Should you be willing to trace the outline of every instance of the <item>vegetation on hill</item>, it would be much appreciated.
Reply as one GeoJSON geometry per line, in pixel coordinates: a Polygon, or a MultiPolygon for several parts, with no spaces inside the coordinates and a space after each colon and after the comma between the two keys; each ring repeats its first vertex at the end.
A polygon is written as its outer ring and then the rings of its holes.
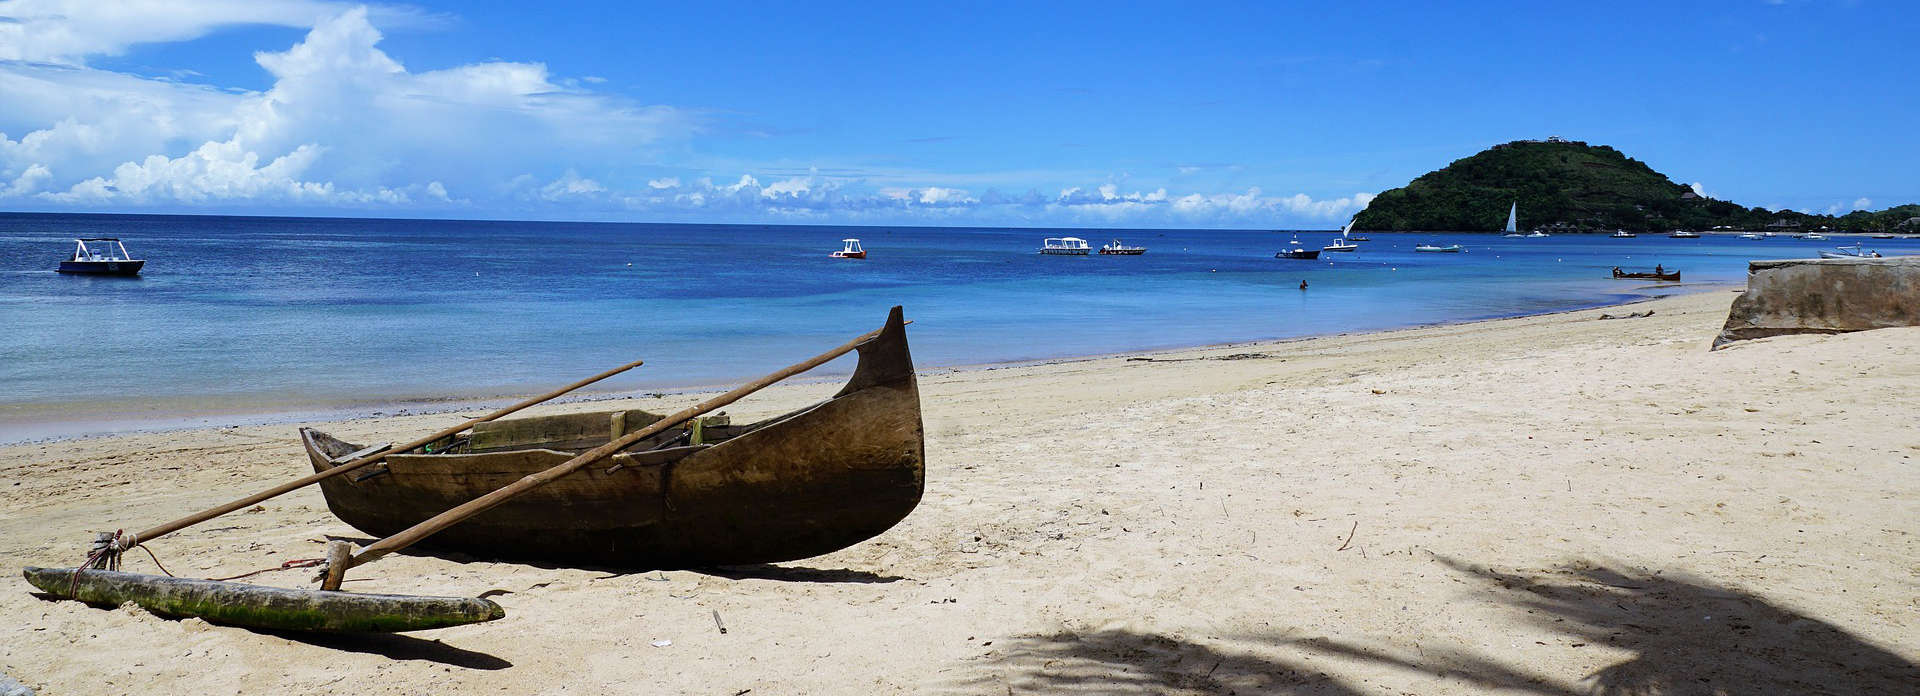
{"type": "Polygon", "coordinates": [[[1744,206],[1703,196],[1609,146],[1554,139],[1546,141],[1517,141],[1499,145],[1412,180],[1407,186],[1380,193],[1358,217],[1355,230],[1419,230],[1498,231],[1504,226],[1510,204],[1518,202],[1520,229],[1611,231],[1615,229],[1658,231],[1674,229],[1704,230],[1718,227],[1753,230],[1831,228],[1865,232],[1920,232],[1920,205],[1905,205],[1878,212],[1857,211],[1841,218],[1744,206]]]}

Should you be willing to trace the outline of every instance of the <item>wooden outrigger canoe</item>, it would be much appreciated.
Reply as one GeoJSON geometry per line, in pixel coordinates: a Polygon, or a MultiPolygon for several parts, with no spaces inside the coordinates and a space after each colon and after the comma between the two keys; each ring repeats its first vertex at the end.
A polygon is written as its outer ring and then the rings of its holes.
{"type": "MultiPolygon", "coordinates": [[[[882,331],[859,347],[859,363],[846,386],[833,397],[804,409],[748,425],[729,425],[722,419],[699,419],[638,441],[600,464],[576,471],[439,531],[419,542],[422,546],[498,559],[550,561],[651,569],[789,561],[835,551],[880,534],[904,518],[921,500],[924,478],[923,432],[917,388],[900,310],[896,307],[882,331]]],[[[422,453],[388,454],[384,465],[320,482],[329,508],[339,519],[370,535],[387,536],[660,420],[659,415],[633,410],[502,420],[475,425],[470,436],[440,441],[422,453]]],[[[324,472],[364,448],[309,428],[300,433],[315,472],[324,472]]]]}
{"type": "Polygon", "coordinates": [[[110,608],[131,601],[156,614],[178,617],[198,617],[210,622],[270,630],[329,632],[397,632],[432,629],[494,620],[505,616],[501,606],[485,598],[441,597],[318,591],[93,569],[55,568],[27,567],[22,575],[34,586],[48,593],[110,608]]]}
{"type": "Polygon", "coordinates": [[[832,551],[881,533],[916,507],[923,487],[924,456],[918,398],[900,307],[894,307],[885,327],[665,417],[630,411],[606,415],[607,434],[565,444],[550,435],[579,425],[580,419],[523,419],[516,425],[485,426],[497,419],[639,366],[638,360],[401,445],[358,448],[318,433],[303,432],[316,473],[138,532],[100,533],[82,568],[25,568],[28,582],[54,597],[115,606],[129,601],[160,614],[270,630],[319,631],[410,631],[502,619],[503,608],[483,598],[429,597],[340,592],[346,571],[448,532],[447,548],[463,548],[494,556],[515,555],[658,567],[790,560],[832,551]],[[329,542],[319,591],[118,572],[120,555],[165,535],[315,483],[323,484],[330,508],[361,530],[386,535],[355,552],[347,541],[329,542]],[[826,402],[737,429],[705,414],[857,349],[861,359],[847,386],[826,402]],[[542,433],[536,448],[527,448],[528,433],[542,433]],[[552,447],[591,447],[575,455],[552,447]]]}

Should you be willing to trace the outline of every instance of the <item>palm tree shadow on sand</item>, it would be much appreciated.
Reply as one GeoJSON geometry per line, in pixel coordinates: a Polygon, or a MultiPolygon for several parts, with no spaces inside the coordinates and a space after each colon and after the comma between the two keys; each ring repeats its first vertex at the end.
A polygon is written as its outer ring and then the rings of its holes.
{"type": "Polygon", "coordinates": [[[1270,694],[1361,694],[1341,673],[1343,664],[1362,663],[1464,683],[1473,689],[1558,696],[1721,696],[1739,694],[1801,693],[1846,696],[1917,693],[1920,665],[1823,621],[1778,606],[1752,594],[1703,579],[1668,573],[1642,573],[1579,562],[1536,573],[1501,572],[1438,556],[1440,563],[1485,582],[1488,598],[1526,610],[1535,624],[1564,635],[1569,647],[1606,646],[1631,652],[1630,657],[1589,674],[1555,675],[1528,670],[1521,655],[1503,658],[1424,644],[1417,654],[1330,638],[1293,639],[1268,636],[1244,636],[1205,644],[1164,635],[1117,630],[1018,637],[984,657],[986,670],[968,670],[974,677],[948,686],[967,693],[1078,692],[1087,693],[1270,694]]]}
{"type": "Polygon", "coordinates": [[[1920,666],[1831,624],[1795,612],[1738,589],[1679,574],[1634,572],[1579,562],[1538,573],[1501,572],[1437,556],[1442,564],[1492,585],[1490,596],[1528,611],[1534,624],[1565,635],[1569,646],[1602,645],[1633,652],[1629,658],[1578,678],[1571,687],[1552,686],[1543,679],[1464,651],[1426,650],[1419,660],[1324,639],[1297,642],[1305,649],[1462,679],[1474,684],[1547,694],[1593,694],[1605,696],[1676,696],[1787,693],[1854,695],[1914,693],[1920,682],[1920,666]]]}
{"type": "Polygon", "coordinates": [[[1225,642],[1214,645],[1158,634],[1112,629],[1087,633],[1064,632],[1015,638],[984,657],[986,670],[969,670],[971,676],[942,684],[944,692],[976,694],[1075,693],[1096,694],[1310,694],[1344,696],[1364,693],[1308,667],[1261,653],[1271,646],[1225,642]]]}

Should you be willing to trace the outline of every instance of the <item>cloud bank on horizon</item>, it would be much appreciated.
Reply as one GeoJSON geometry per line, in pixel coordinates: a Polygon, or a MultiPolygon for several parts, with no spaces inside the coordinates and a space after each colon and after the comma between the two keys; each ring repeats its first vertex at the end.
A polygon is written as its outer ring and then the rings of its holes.
{"type": "Polygon", "coordinates": [[[655,220],[659,221],[1194,226],[1267,226],[1337,222],[1367,205],[1369,191],[1316,199],[1303,193],[1275,196],[1254,185],[1231,191],[1174,191],[1127,186],[1126,173],[1063,180],[1043,188],[1031,176],[923,171],[840,172],[831,168],[731,162],[732,171],[702,164],[688,145],[716,135],[714,111],[642,102],[595,88],[599,79],[556,77],[543,64],[496,59],[416,72],[381,49],[380,23],[403,25],[432,20],[415,10],[300,0],[216,0],[191,4],[14,0],[0,11],[0,166],[0,208],[112,212],[302,213],[655,220]],[[273,81],[259,91],[91,67],[90,59],[121,55],[136,45],[195,41],[225,27],[277,25],[307,32],[286,50],[256,52],[250,57],[273,81]]]}

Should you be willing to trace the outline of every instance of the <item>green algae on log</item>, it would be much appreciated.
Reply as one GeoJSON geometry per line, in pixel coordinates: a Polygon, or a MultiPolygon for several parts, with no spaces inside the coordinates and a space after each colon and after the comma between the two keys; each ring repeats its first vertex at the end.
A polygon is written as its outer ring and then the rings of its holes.
{"type": "Polygon", "coordinates": [[[257,629],[316,632],[400,632],[440,628],[489,621],[504,617],[504,610],[496,603],[483,598],[437,597],[307,590],[103,570],[81,570],[76,578],[74,569],[26,567],[22,575],[43,592],[96,605],[117,606],[130,601],[155,614],[174,617],[196,617],[214,623],[257,629]]]}

